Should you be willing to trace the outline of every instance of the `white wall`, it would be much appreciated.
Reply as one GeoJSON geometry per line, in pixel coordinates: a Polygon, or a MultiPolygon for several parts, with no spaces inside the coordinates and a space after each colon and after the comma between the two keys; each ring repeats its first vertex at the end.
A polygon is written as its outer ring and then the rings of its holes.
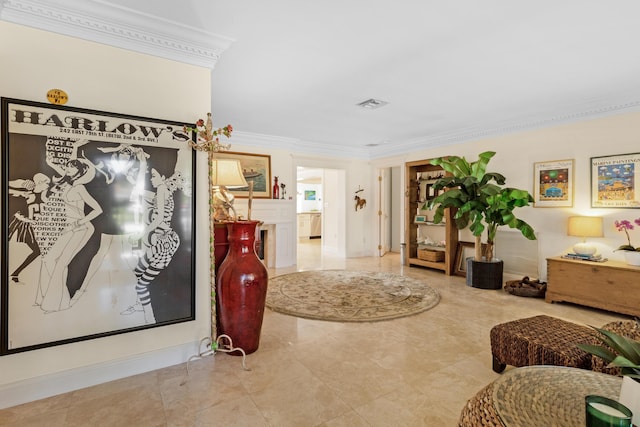
{"type": "MultiPolygon", "coordinates": [[[[640,152],[638,137],[640,133],[640,113],[629,113],[503,136],[484,139],[457,145],[438,147],[407,155],[406,161],[432,158],[447,155],[465,156],[469,160],[475,160],[482,151],[497,151],[496,156],[491,160],[489,169],[506,175],[508,186],[520,188],[533,192],[534,162],[568,159],[575,159],[575,199],[573,208],[543,208],[527,207],[517,211],[517,215],[527,222],[539,233],[539,270],[541,278],[546,278],[546,258],[565,254],[580,239],[566,235],[567,218],[572,215],[595,215],[604,217],[604,238],[589,239],[598,247],[599,252],[610,259],[624,261],[623,254],[612,251],[625,242],[624,234],[617,231],[613,224],[614,220],[625,219],[631,220],[640,217],[638,209],[590,209],[590,157],[640,152]]],[[[634,229],[631,242],[640,246],[640,231],[634,229]]]]}
{"type": "MultiPolygon", "coordinates": [[[[370,163],[364,160],[322,157],[313,157],[272,147],[273,137],[267,141],[245,134],[239,134],[230,140],[234,152],[265,154],[271,156],[271,176],[279,176],[279,182],[284,182],[288,189],[288,196],[295,197],[294,191],[298,166],[320,169],[324,169],[323,186],[322,194],[323,198],[323,246],[329,244],[331,252],[349,257],[371,256],[375,254],[378,236],[372,232],[371,221],[376,218],[374,198],[377,190],[377,183],[374,179],[370,163]],[[360,187],[365,190],[358,195],[368,200],[366,207],[355,212],[355,193],[360,187]],[[334,210],[333,214],[327,211],[327,203],[331,203],[334,210]],[[330,238],[335,233],[336,241],[330,238]],[[330,184],[328,179],[332,179],[330,184]]],[[[235,198],[235,206],[238,214],[247,215],[247,200],[235,198]]],[[[296,223],[296,204],[292,204],[292,208],[285,219],[284,211],[281,220],[296,223]]]]}
{"type": "Polygon", "coordinates": [[[347,238],[347,255],[351,257],[372,256],[378,253],[377,249],[378,241],[378,219],[375,202],[378,191],[377,175],[369,163],[362,162],[353,166],[348,170],[346,190],[347,238]],[[365,208],[355,210],[355,192],[360,189],[364,189],[357,195],[362,199],[367,201],[365,208]]]}
{"type": "MultiPolygon", "coordinates": [[[[54,87],[68,92],[70,106],[169,120],[192,122],[206,114],[210,107],[210,70],[41,31],[0,21],[0,57],[3,63],[0,77],[0,96],[46,102],[46,92],[54,87]]],[[[9,355],[0,357],[0,408],[62,392],[182,362],[197,351],[197,344],[201,338],[209,335],[209,265],[207,231],[208,227],[207,185],[197,185],[197,233],[196,250],[198,254],[196,265],[196,320],[184,323],[9,355]]],[[[206,159],[199,154],[196,179],[198,183],[207,182],[206,159]]]]}

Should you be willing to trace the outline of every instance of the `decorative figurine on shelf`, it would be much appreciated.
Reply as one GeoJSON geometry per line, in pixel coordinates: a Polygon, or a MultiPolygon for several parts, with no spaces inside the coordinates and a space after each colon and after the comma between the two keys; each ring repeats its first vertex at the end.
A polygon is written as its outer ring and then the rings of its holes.
{"type": "Polygon", "coordinates": [[[360,197],[358,194],[359,193],[363,191],[365,191],[359,187],[359,190],[356,191],[354,200],[356,201],[355,210],[361,209],[365,207],[366,205],[366,199],[360,197]]]}
{"type": "Polygon", "coordinates": [[[278,177],[276,176],[274,176],[274,181],[272,197],[274,199],[279,199],[279,190],[280,192],[278,181],[278,177]]]}
{"type": "Polygon", "coordinates": [[[281,183],[280,186],[282,191],[281,195],[281,199],[284,200],[285,198],[286,192],[285,187],[287,186],[283,183],[281,183]]]}

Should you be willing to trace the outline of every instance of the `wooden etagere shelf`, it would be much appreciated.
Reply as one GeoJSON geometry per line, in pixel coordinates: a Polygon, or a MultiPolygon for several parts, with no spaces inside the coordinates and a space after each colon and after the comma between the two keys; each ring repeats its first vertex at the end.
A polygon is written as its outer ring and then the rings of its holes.
{"type": "Polygon", "coordinates": [[[432,224],[434,212],[422,210],[421,207],[429,200],[437,196],[432,184],[445,175],[445,171],[441,168],[430,164],[430,159],[405,163],[405,180],[407,187],[405,195],[405,241],[407,254],[405,261],[407,266],[418,266],[442,270],[446,275],[451,275],[454,270],[454,264],[458,241],[458,230],[455,228],[451,212],[447,209],[444,224],[432,224]],[[444,252],[444,258],[434,261],[419,258],[418,249],[424,249],[444,252]],[[436,242],[445,241],[445,246],[435,247],[422,243],[427,236],[436,242]],[[425,221],[416,221],[416,217],[426,217],[425,221]]]}

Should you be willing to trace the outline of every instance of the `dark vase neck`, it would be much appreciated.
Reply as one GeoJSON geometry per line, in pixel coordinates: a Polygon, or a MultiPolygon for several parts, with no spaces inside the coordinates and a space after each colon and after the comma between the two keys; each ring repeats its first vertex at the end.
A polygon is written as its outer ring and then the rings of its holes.
{"type": "Polygon", "coordinates": [[[254,253],[254,245],[256,237],[256,226],[262,222],[258,221],[235,221],[227,223],[228,235],[228,239],[231,249],[236,248],[240,248],[242,253],[254,253]]]}

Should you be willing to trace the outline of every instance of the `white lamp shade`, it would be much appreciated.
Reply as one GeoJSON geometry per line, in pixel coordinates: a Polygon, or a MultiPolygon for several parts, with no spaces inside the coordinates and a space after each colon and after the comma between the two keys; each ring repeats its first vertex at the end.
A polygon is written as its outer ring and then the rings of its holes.
{"type": "Polygon", "coordinates": [[[244,187],[248,186],[243,174],[242,168],[239,160],[229,159],[213,159],[211,166],[211,184],[215,186],[223,186],[231,188],[236,187],[244,187]]]}
{"type": "Polygon", "coordinates": [[[571,216],[573,217],[569,217],[568,230],[568,235],[585,238],[586,237],[603,237],[603,222],[601,217],[571,216]]]}
{"type": "Polygon", "coordinates": [[[567,235],[581,237],[583,241],[574,245],[573,249],[576,254],[588,256],[596,254],[596,247],[584,241],[586,237],[603,237],[603,222],[601,217],[573,216],[569,218],[567,235]]]}

